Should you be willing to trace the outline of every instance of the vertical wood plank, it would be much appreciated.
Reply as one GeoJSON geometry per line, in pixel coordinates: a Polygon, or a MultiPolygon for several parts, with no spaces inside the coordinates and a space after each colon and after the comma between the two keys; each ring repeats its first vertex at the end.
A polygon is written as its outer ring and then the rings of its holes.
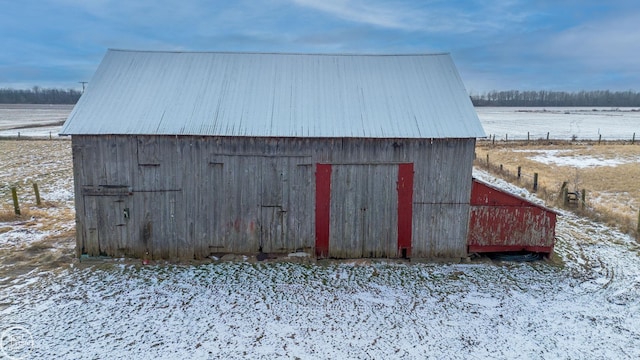
{"type": "Polygon", "coordinates": [[[332,168],[330,164],[318,164],[316,166],[316,171],[315,175],[316,179],[316,185],[315,200],[316,204],[315,213],[316,243],[315,242],[316,252],[316,256],[323,258],[329,256],[329,239],[330,225],[331,193],[331,178],[332,168]]]}
{"type": "Polygon", "coordinates": [[[399,164],[397,185],[398,197],[398,231],[397,248],[399,257],[411,257],[412,230],[413,210],[413,178],[414,174],[413,163],[399,164]]]}

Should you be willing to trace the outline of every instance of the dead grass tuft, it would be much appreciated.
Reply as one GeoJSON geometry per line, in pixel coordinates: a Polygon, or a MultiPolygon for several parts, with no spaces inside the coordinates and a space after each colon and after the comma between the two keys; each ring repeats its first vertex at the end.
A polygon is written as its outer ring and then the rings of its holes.
{"type": "Polygon", "coordinates": [[[4,210],[0,210],[0,222],[6,222],[25,221],[30,219],[31,217],[31,211],[28,209],[21,209],[20,213],[22,213],[20,215],[16,215],[13,209],[9,210],[2,209],[4,210]]]}

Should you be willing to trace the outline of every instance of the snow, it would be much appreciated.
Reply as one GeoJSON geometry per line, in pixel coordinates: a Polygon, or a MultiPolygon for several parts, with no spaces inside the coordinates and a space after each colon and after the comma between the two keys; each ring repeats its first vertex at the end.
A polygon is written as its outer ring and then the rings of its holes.
{"type": "Polygon", "coordinates": [[[601,166],[614,167],[620,165],[640,162],[640,157],[629,157],[625,158],[619,156],[615,158],[610,158],[580,155],[574,155],[571,150],[563,149],[538,149],[534,150],[530,149],[520,150],[509,150],[515,152],[525,152],[532,153],[529,159],[543,164],[561,166],[566,166],[578,168],[603,167],[601,166]]]}
{"type": "Polygon", "coordinates": [[[567,214],[561,218],[558,254],[565,262],[564,267],[546,262],[526,263],[415,264],[380,261],[362,264],[329,262],[316,264],[226,262],[197,265],[163,265],[145,266],[114,263],[75,266],[56,273],[47,272],[29,275],[38,280],[29,286],[9,286],[0,299],[0,303],[11,304],[0,312],[1,317],[11,323],[27,324],[35,339],[34,358],[131,358],[148,359],[181,358],[318,358],[322,359],[415,358],[532,358],[637,358],[640,354],[640,276],[636,253],[629,251],[630,240],[604,227],[598,227],[567,214]],[[586,227],[595,231],[591,242],[574,241],[567,235],[578,228],[586,227]],[[581,259],[581,263],[570,260],[575,255],[581,259]]]}
{"type": "Polygon", "coordinates": [[[498,139],[505,139],[505,135],[509,140],[526,139],[528,135],[531,140],[546,138],[548,132],[551,139],[563,139],[568,140],[574,138],[581,140],[598,140],[601,136],[603,140],[631,140],[634,134],[640,135],[640,109],[634,108],[584,108],[578,107],[556,108],[528,108],[506,107],[476,107],[476,111],[487,135],[494,136],[498,139]]]}
{"type": "Polygon", "coordinates": [[[19,136],[38,137],[56,137],[63,123],[71,112],[73,105],[38,105],[30,104],[26,105],[6,104],[0,104],[0,137],[10,137],[19,136]]]}

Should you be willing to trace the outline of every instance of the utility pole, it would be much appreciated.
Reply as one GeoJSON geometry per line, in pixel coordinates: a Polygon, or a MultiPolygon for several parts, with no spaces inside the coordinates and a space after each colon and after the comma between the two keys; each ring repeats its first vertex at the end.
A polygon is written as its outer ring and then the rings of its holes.
{"type": "Polygon", "coordinates": [[[83,84],[82,85],[82,93],[84,93],[85,89],[85,85],[89,82],[85,81],[80,81],[79,83],[83,84]]]}

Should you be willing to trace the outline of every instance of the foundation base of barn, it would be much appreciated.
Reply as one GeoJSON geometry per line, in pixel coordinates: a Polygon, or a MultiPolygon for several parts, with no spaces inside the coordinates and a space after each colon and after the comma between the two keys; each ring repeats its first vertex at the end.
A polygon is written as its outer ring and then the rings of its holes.
{"type": "Polygon", "coordinates": [[[553,247],[535,246],[503,246],[497,245],[495,246],[469,246],[469,253],[487,253],[510,252],[518,252],[523,251],[535,253],[539,253],[547,255],[551,254],[553,250],[553,247]]]}
{"type": "Polygon", "coordinates": [[[470,258],[466,257],[446,257],[442,258],[413,258],[409,259],[411,263],[424,264],[434,263],[438,264],[455,263],[459,263],[468,262],[470,258]]]}

